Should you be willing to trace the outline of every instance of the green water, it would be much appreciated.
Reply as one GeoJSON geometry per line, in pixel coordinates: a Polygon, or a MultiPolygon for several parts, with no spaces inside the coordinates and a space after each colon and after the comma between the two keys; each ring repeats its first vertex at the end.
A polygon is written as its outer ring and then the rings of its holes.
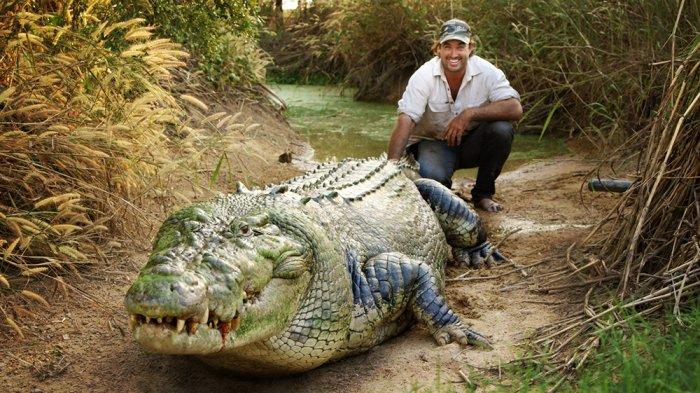
{"type": "MultiPolygon", "coordinates": [[[[270,87],[287,103],[286,117],[294,129],[307,139],[315,151],[315,159],[320,162],[333,157],[339,159],[350,157],[362,158],[379,155],[386,150],[396,117],[396,106],[392,104],[358,102],[352,100],[353,91],[332,86],[274,85],[270,87]]],[[[566,153],[567,149],[562,139],[544,138],[540,141],[537,135],[517,135],[513,144],[513,149],[504,170],[511,170],[533,159],[544,158],[566,153]]],[[[465,176],[473,175],[466,170],[465,176]]]]}

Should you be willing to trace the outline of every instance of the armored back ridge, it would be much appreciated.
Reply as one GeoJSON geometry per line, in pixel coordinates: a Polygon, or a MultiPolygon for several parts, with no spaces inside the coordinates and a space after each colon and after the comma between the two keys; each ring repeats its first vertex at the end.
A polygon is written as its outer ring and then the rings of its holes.
{"type": "Polygon", "coordinates": [[[324,363],[368,349],[408,328],[416,320],[426,324],[439,343],[454,341],[488,344],[488,340],[464,327],[443,299],[443,273],[451,245],[456,262],[477,265],[496,262],[501,257],[486,240],[479,218],[466,204],[437,182],[425,179],[412,180],[404,174],[415,172],[415,164],[406,160],[394,162],[381,158],[322,164],[310,172],[277,185],[250,190],[240,186],[238,193],[184,208],[167,219],[158,233],[150,259],[128,292],[125,303],[130,314],[134,336],[146,349],[164,353],[197,355],[210,364],[242,374],[288,374],[306,371],[324,363]]]}

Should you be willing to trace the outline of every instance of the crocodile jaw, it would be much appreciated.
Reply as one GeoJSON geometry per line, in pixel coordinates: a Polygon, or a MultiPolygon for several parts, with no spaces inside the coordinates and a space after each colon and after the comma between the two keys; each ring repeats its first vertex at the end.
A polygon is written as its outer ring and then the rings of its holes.
{"type": "Polygon", "coordinates": [[[129,323],[134,339],[147,349],[154,352],[169,354],[180,354],[185,355],[190,354],[201,355],[219,351],[223,348],[226,342],[231,343],[235,342],[236,331],[240,323],[240,319],[238,311],[230,321],[220,321],[211,312],[207,312],[198,318],[181,319],[176,317],[156,318],[149,318],[139,314],[131,314],[129,323]]]}
{"type": "Polygon", "coordinates": [[[179,333],[175,330],[170,329],[151,324],[142,324],[133,328],[133,335],[137,342],[147,349],[154,352],[167,354],[188,355],[202,355],[217,352],[223,348],[223,342],[221,334],[218,329],[213,329],[204,324],[199,324],[197,329],[192,335],[185,331],[179,333]]]}

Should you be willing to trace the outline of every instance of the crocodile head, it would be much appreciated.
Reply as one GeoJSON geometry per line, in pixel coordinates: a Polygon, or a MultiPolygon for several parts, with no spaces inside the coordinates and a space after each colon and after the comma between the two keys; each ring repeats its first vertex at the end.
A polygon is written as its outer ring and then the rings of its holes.
{"type": "Polygon", "coordinates": [[[193,205],[180,210],[168,218],[158,232],[148,261],[126,295],[125,304],[130,316],[130,326],[136,340],[148,349],[162,353],[204,355],[238,347],[268,338],[283,331],[293,316],[309,282],[312,252],[290,220],[259,203],[261,196],[239,194],[221,198],[212,202],[193,205]]]}

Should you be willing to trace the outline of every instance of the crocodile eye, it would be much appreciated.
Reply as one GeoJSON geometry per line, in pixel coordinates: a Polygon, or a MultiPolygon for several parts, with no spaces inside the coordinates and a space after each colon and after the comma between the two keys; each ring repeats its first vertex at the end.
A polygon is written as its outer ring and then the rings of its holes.
{"type": "Polygon", "coordinates": [[[248,224],[242,224],[239,229],[239,235],[245,237],[249,237],[253,235],[253,232],[248,224]]]}

